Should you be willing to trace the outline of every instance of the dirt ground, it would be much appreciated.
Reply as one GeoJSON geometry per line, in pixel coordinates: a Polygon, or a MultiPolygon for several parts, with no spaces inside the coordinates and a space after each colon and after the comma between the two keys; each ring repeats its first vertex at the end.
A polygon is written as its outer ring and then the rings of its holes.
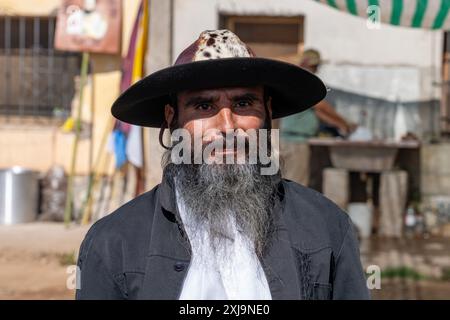
{"type": "Polygon", "coordinates": [[[364,268],[375,265],[380,267],[381,273],[381,288],[371,290],[372,299],[398,299],[417,300],[440,299],[450,299],[450,238],[441,237],[419,238],[403,238],[399,239],[391,238],[377,238],[376,236],[369,239],[361,240],[360,244],[361,258],[364,268]]]}
{"type": "Polygon", "coordinates": [[[78,253],[79,246],[87,231],[90,226],[76,226],[66,229],[64,225],[59,223],[33,223],[13,226],[0,226],[0,299],[74,299],[74,291],[67,288],[66,282],[71,278],[67,271],[68,266],[73,263],[78,253]]]}
{"type": "MultiPolygon", "coordinates": [[[[73,226],[67,229],[62,223],[44,223],[43,222],[12,226],[0,226],[0,300],[9,299],[74,299],[74,291],[67,288],[67,283],[71,276],[68,272],[68,266],[75,263],[79,247],[90,226],[73,226]]],[[[450,270],[450,239],[442,238],[438,239],[418,239],[404,240],[374,239],[361,241],[361,257],[365,268],[370,265],[379,265],[382,271],[390,268],[407,267],[416,270],[426,277],[425,279],[412,279],[407,277],[393,278],[382,277],[381,289],[371,290],[372,299],[450,299],[450,281],[441,279],[444,270],[450,270]]]]}

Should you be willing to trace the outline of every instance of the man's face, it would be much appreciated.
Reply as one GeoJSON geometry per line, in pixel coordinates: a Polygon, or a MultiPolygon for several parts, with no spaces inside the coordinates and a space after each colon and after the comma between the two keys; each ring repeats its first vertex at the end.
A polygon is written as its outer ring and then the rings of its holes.
{"type": "MultiPolygon", "coordinates": [[[[170,156],[166,158],[167,162],[164,166],[166,175],[175,181],[179,196],[187,211],[193,218],[193,226],[207,229],[214,250],[227,247],[233,237],[231,221],[235,221],[239,227],[255,246],[256,253],[260,254],[269,238],[268,234],[271,227],[271,210],[277,187],[270,176],[261,174],[261,164],[248,162],[241,164],[223,165],[213,160],[228,158],[225,154],[231,154],[233,159],[240,159],[239,150],[228,148],[228,144],[222,149],[216,150],[206,157],[213,163],[187,163],[175,164],[170,156]]],[[[192,138],[201,135],[203,148],[207,148],[213,141],[222,143],[232,130],[237,137],[242,129],[244,137],[247,130],[257,131],[266,127],[271,118],[271,105],[270,98],[265,100],[264,88],[260,86],[254,87],[224,88],[180,92],[177,97],[177,110],[167,104],[165,111],[166,121],[172,129],[185,129],[192,138]]],[[[169,149],[167,155],[178,155],[177,151],[169,149]]]]}
{"type": "MultiPolygon", "coordinates": [[[[263,127],[267,118],[271,119],[271,114],[267,115],[264,98],[264,90],[263,86],[249,87],[223,88],[216,89],[183,91],[178,94],[178,102],[177,127],[187,129],[192,137],[194,134],[194,128],[201,128],[201,133],[203,144],[207,144],[215,139],[231,130],[235,131],[238,130],[259,129],[263,127]],[[210,136],[213,131],[216,131],[216,135],[210,136]]],[[[173,122],[175,116],[175,111],[172,107],[168,105],[165,111],[166,120],[169,124],[173,122]]],[[[270,99],[267,103],[267,110],[271,113],[270,99]]],[[[234,152],[234,150],[224,150],[224,153],[230,152],[234,152]]]]}

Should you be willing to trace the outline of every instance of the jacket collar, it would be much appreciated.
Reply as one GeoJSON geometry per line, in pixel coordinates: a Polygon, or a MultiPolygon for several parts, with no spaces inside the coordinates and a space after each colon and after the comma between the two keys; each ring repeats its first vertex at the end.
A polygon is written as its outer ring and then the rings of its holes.
{"type": "Polygon", "coordinates": [[[161,204],[161,205],[165,210],[173,215],[176,212],[177,208],[176,198],[175,193],[174,184],[173,180],[169,178],[165,170],[163,173],[162,181],[159,188],[159,197],[161,204]]]}
{"type": "MultiPolygon", "coordinates": [[[[274,230],[271,243],[260,260],[268,281],[271,293],[273,299],[300,299],[300,286],[294,253],[292,249],[288,228],[283,218],[283,209],[285,205],[284,190],[283,182],[279,175],[276,175],[271,177],[278,184],[279,196],[276,201],[273,212],[274,230]]],[[[177,209],[176,199],[173,182],[164,174],[162,181],[159,187],[159,199],[163,215],[155,218],[152,235],[158,234],[158,237],[152,237],[149,255],[158,255],[165,256],[170,259],[183,260],[189,263],[190,259],[190,244],[182,236],[180,230],[177,226],[175,214],[177,209]],[[173,239],[176,241],[167,241],[167,239],[173,239]]],[[[172,288],[178,288],[171,291],[171,298],[175,297],[178,292],[182,287],[182,279],[181,282],[172,288]]],[[[145,281],[149,284],[145,290],[150,294],[150,283],[159,280],[154,278],[152,281],[145,281]]]]}

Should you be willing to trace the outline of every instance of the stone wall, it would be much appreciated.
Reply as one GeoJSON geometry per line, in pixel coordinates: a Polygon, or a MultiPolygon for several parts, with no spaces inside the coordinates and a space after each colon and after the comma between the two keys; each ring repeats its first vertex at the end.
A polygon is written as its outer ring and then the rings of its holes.
{"type": "Polygon", "coordinates": [[[440,196],[446,196],[450,197],[450,143],[442,143],[438,144],[430,144],[422,146],[421,157],[421,188],[423,199],[426,200],[431,197],[440,196]]]}

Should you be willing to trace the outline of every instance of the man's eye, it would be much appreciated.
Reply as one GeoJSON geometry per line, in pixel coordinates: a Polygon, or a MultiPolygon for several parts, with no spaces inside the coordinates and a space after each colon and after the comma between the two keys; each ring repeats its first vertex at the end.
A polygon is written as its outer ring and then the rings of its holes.
{"type": "Polygon", "coordinates": [[[204,111],[208,111],[211,110],[212,107],[211,104],[203,103],[201,104],[197,104],[195,107],[195,109],[204,111]]]}
{"type": "Polygon", "coordinates": [[[251,101],[245,100],[241,100],[243,101],[239,101],[235,104],[236,106],[237,107],[247,107],[251,105],[251,101]]]}

